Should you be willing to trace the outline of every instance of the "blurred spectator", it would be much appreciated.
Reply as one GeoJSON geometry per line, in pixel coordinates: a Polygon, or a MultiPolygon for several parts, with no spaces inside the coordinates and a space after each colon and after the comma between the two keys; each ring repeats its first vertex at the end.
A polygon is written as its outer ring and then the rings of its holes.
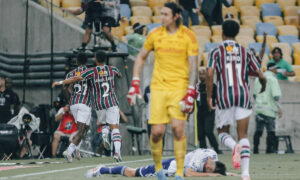
{"type": "Polygon", "coordinates": [[[87,26],[82,43],[81,47],[80,48],[81,50],[85,50],[85,48],[89,41],[93,30],[93,26],[95,26],[95,29],[96,33],[100,33],[100,22],[102,29],[103,33],[107,39],[111,44],[113,52],[114,51],[116,51],[116,45],[115,45],[113,37],[111,33],[111,27],[113,27],[117,26],[118,18],[119,20],[120,8],[120,0],[97,0],[93,1],[90,1],[87,6],[86,10],[87,22],[87,26]]]}
{"type": "Polygon", "coordinates": [[[14,117],[7,123],[16,126],[19,131],[18,141],[19,143],[20,148],[19,153],[19,157],[22,158],[28,153],[28,157],[30,157],[32,156],[31,152],[31,148],[32,142],[30,139],[32,132],[38,130],[40,123],[40,118],[35,117],[33,114],[29,113],[29,112],[26,108],[22,107],[20,110],[20,111],[17,116],[14,117]]]}
{"type": "Polygon", "coordinates": [[[144,28],[145,26],[139,23],[135,23],[133,26],[134,33],[128,35],[127,37],[127,41],[129,46],[128,50],[129,54],[135,57],[136,57],[139,52],[139,51],[142,47],[145,41],[145,36],[143,36],[144,28]],[[135,48],[130,48],[133,47],[135,48]]]}
{"type": "Polygon", "coordinates": [[[202,4],[201,5],[201,12],[209,25],[210,26],[215,25],[213,24],[220,25],[224,22],[223,21],[222,9],[223,3],[226,7],[230,7],[232,3],[232,0],[203,0],[202,4]]]}
{"type": "Polygon", "coordinates": [[[6,89],[9,91],[11,91],[11,95],[12,93],[14,97],[12,98],[15,99],[14,110],[13,116],[17,115],[19,113],[20,105],[19,97],[12,89],[12,84],[13,86],[12,79],[10,78],[6,78],[5,81],[6,85],[6,89]]]}
{"type": "MultiPolygon", "coordinates": [[[[211,145],[218,154],[223,152],[219,150],[217,141],[215,136],[213,132],[214,128],[215,116],[215,110],[209,110],[209,109],[206,96],[207,96],[206,89],[206,84],[205,80],[206,76],[206,70],[202,68],[199,72],[199,77],[200,81],[196,86],[196,93],[198,94],[197,101],[197,121],[198,139],[200,143],[200,148],[207,148],[206,140],[206,136],[207,137],[211,145]]],[[[213,84],[213,90],[212,99],[214,106],[215,104],[216,94],[217,88],[216,84],[213,84]]]]}
{"type": "Polygon", "coordinates": [[[5,77],[1,75],[0,76],[0,114],[1,118],[0,119],[0,123],[7,123],[12,117],[18,113],[16,110],[20,103],[19,102],[16,95],[12,90],[8,89],[7,90],[6,84],[5,77]]]}
{"type": "Polygon", "coordinates": [[[276,69],[277,67],[275,63],[269,63],[267,66],[267,70],[264,74],[267,80],[266,90],[262,93],[260,93],[261,86],[258,79],[255,80],[254,89],[255,106],[256,112],[256,130],[254,136],[254,153],[257,154],[259,153],[258,147],[259,147],[260,138],[263,133],[264,127],[266,127],[267,133],[267,146],[266,153],[271,153],[275,152],[276,148],[275,124],[275,120],[277,116],[282,117],[282,111],[279,103],[279,99],[281,96],[281,92],[280,87],[278,81],[276,77],[276,69]]]}
{"type": "MultiPolygon", "coordinates": [[[[88,4],[89,0],[82,0],[81,5],[81,7],[76,9],[71,8],[69,9],[62,8],[63,11],[67,11],[77,16],[78,15],[79,15],[85,12],[88,4]]],[[[82,25],[81,27],[84,29],[86,29],[87,25],[87,15],[86,15],[82,25]]]]}
{"type": "Polygon", "coordinates": [[[55,117],[55,121],[60,123],[57,130],[54,133],[54,135],[52,145],[52,157],[55,157],[57,152],[57,148],[61,139],[61,136],[65,136],[69,137],[69,139],[70,143],[72,139],[75,135],[77,131],[77,126],[75,122],[75,120],[70,110],[70,108],[68,104],[67,105],[61,108],[60,108],[55,117]]]}
{"type": "Polygon", "coordinates": [[[281,48],[277,47],[275,47],[272,51],[273,60],[272,58],[268,63],[276,63],[277,67],[277,72],[276,70],[277,78],[280,80],[288,80],[288,77],[295,76],[295,73],[292,68],[291,64],[287,61],[283,59],[282,58],[283,54],[281,48]]]}
{"type": "MultiPolygon", "coordinates": [[[[181,7],[182,7],[183,11],[182,10],[183,21],[183,25],[186,25],[184,26],[189,27],[189,18],[191,18],[192,24],[193,25],[199,25],[199,15],[198,13],[200,10],[201,9],[196,6],[196,1],[194,0],[177,0],[177,4],[178,2],[181,7]]],[[[199,5],[201,4],[201,0],[197,0],[199,5]]]]}

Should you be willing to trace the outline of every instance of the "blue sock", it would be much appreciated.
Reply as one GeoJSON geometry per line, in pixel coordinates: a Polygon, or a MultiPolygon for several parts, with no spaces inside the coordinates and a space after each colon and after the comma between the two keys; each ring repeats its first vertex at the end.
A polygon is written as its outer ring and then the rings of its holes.
{"type": "Polygon", "coordinates": [[[103,174],[118,174],[123,175],[124,173],[124,169],[125,171],[126,166],[117,166],[115,167],[103,167],[100,169],[100,173],[103,174]]]}

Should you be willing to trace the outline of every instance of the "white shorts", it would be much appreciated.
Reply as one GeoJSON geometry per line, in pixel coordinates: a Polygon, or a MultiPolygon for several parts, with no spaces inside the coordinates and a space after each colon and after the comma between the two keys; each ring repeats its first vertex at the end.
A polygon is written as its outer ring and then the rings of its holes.
{"type": "Polygon", "coordinates": [[[240,120],[250,116],[252,112],[252,109],[248,109],[239,107],[232,107],[228,109],[220,109],[216,108],[215,114],[215,118],[216,126],[217,128],[221,128],[224,126],[228,125],[232,125],[234,121],[240,120]]]}
{"type": "Polygon", "coordinates": [[[96,111],[97,116],[98,120],[100,123],[101,124],[111,124],[116,125],[114,124],[119,124],[120,116],[120,114],[118,106],[114,106],[107,109],[101,110],[96,111]]]}
{"type": "Polygon", "coordinates": [[[83,123],[84,124],[89,125],[91,120],[91,108],[88,106],[84,104],[73,104],[75,105],[71,105],[70,108],[71,111],[76,123],[79,122],[83,123]]]}
{"type": "Polygon", "coordinates": [[[56,129],[55,134],[59,134],[61,136],[65,136],[69,137],[70,142],[77,133],[77,131],[71,134],[67,134],[62,132],[58,130],[57,131],[56,129]]]}

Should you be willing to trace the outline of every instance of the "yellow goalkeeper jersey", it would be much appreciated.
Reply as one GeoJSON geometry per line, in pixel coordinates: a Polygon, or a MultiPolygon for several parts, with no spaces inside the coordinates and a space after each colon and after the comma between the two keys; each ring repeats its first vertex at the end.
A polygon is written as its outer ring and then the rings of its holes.
{"type": "Polygon", "coordinates": [[[182,25],[181,25],[177,31],[177,32],[171,35],[167,31],[165,27],[161,26],[155,29],[149,33],[144,44],[144,48],[149,51],[154,50],[155,54],[155,58],[151,89],[162,90],[170,90],[187,89],[189,82],[189,65],[188,56],[198,56],[198,42],[196,37],[194,33],[189,29],[182,25]]]}

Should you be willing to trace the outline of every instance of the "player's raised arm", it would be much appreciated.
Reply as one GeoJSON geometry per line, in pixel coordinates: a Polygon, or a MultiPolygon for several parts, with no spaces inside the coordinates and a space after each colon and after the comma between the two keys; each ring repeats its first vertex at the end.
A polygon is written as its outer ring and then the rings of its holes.
{"type": "Polygon", "coordinates": [[[74,83],[78,81],[83,80],[84,79],[80,76],[74,76],[76,77],[72,77],[68,79],[60,81],[57,81],[53,82],[52,87],[53,88],[56,86],[61,85],[65,85],[74,83]]]}
{"type": "Polygon", "coordinates": [[[136,102],[136,97],[140,98],[141,99],[142,97],[140,89],[140,78],[139,78],[145,62],[148,55],[149,55],[150,51],[149,51],[144,48],[143,47],[138,55],[134,65],[133,72],[133,78],[131,82],[131,86],[128,93],[127,98],[130,105],[134,105],[136,102]]]}

